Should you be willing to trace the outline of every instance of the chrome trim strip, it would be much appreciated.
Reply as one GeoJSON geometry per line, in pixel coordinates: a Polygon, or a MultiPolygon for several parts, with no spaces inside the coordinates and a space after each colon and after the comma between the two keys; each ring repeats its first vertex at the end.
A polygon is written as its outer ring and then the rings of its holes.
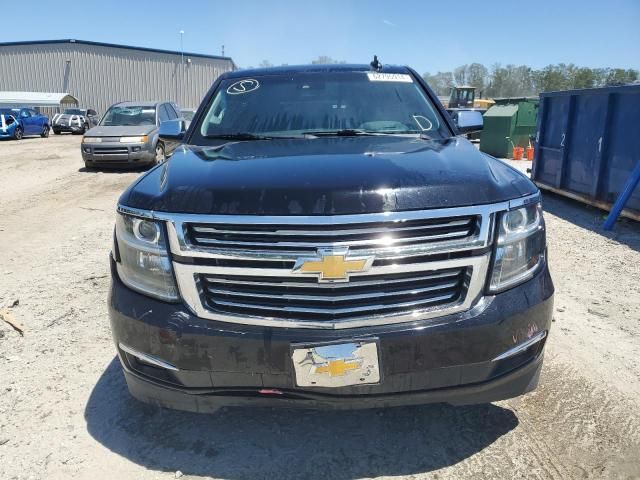
{"type": "Polygon", "coordinates": [[[363,274],[352,274],[352,277],[365,278],[369,275],[401,272],[443,270],[454,268],[471,267],[472,273],[468,281],[466,294],[462,300],[452,304],[416,309],[405,313],[375,314],[364,317],[348,318],[330,321],[323,321],[281,318],[270,316],[258,316],[246,314],[230,314],[211,311],[204,306],[195,279],[195,275],[208,274],[264,276],[287,276],[288,269],[259,269],[192,265],[173,262],[174,270],[182,298],[191,311],[199,317],[216,321],[259,326],[294,328],[341,329],[412,322],[440,317],[465,311],[472,307],[482,296],[490,258],[490,252],[480,256],[415,264],[379,266],[363,274]]]}
{"type": "Polygon", "coordinates": [[[143,210],[119,205],[117,210],[131,215],[165,221],[175,221],[183,223],[191,223],[204,224],[208,223],[221,224],[282,225],[326,225],[330,226],[339,225],[349,225],[376,222],[404,221],[439,218],[444,217],[448,218],[460,216],[462,217],[480,215],[500,210],[506,210],[510,203],[506,201],[499,203],[473,206],[422,210],[393,211],[376,213],[337,215],[324,215],[308,216],[300,215],[280,216],[258,215],[221,215],[177,213],[143,210]]]}
{"type": "MultiPolygon", "coordinates": [[[[330,289],[379,285],[382,280],[359,281],[346,283],[333,283],[329,284],[325,283],[309,282],[275,282],[232,280],[224,277],[218,278],[212,276],[205,279],[212,283],[222,283],[226,285],[236,285],[263,286],[280,287],[321,288],[332,288],[330,289]]],[[[441,273],[416,277],[412,277],[397,279],[384,279],[384,284],[405,283],[411,282],[413,283],[425,280],[431,280],[441,278],[447,278],[460,275],[461,270],[441,273]]]]}
{"type": "Polygon", "coordinates": [[[513,199],[508,202],[510,210],[534,203],[541,201],[540,190],[534,194],[524,197],[513,199]]]}
{"type": "MultiPolygon", "coordinates": [[[[244,297],[289,300],[305,300],[321,302],[330,302],[354,300],[406,295],[414,295],[434,291],[450,289],[458,285],[458,281],[443,284],[420,288],[410,288],[406,290],[394,291],[391,292],[385,291],[361,294],[354,294],[323,296],[302,294],[271,294],[248,292],[243,292],[207,287],[207,291],[216,294],[226,295],[238,297],[244,297]]],[[[330,307],[322,311],[328,312],[333,311],[330,307]]],[[[251,308],[251,304],[246,304],[247,308],[251,308]]],[[[376,308],[373,306],[368,306],[368,308],[376,308]]],[[[273,307],[270,309],[275,309],[278,307],[273,307]]]]}
{"type": "MultiPolygon", "coordinates": [[[[282,235],[303,237],[308,236],[322,236],[326,237],[333,236],[365,234],[379,234],[392,233],[402,231],[408,231],[463,226],[469,226],[474,218],[469,219],[432,224],[404,227],[403,226],[388,228],[383,227],[379,228],[358,228],[338,230],[322,231],[296,230],[275,229],[273,230],[232,230],[223,228],[192,226],[194,232],[203,233],[236,234],[241,235],[265,235],[282,236],[282,235]]],[[[402,220],[397,223],[402,224],[402,220]]]]}
{"type": "Polygon", "coordinates": [[[161,368],[172,371],[179,371],[179,369],[173,365],[162,360],[156,357],[136,350],[120,342],[118,347],[123,351],[136,357],[146,362],[161,368]]]}
{"type": "Polygon", "coordinates": [[[510,349],[504,352],[491,361],[494,362],[502,360],[516,355],[531,347],[533,345],[539,342],[545,338],[547,334],[547,330],[545,330],[538,333],[529,339],[510,349]]]}
{"type": "MultiPolygon", "coordinates": [[[[188,257],[246,260],[287,260],[292,261],[299,256],[312,254],[313,250],[283,251],[271,251],[244,249],[212,248],[203,248],[187,244],[184,238],[184,234],[178,236],[178,231],[173,222],[167,222],[169,244],[172,252],[176,255],[188,257]]],[[[418,256],[429,254],[456,252],[484,248],[488,246],[492,237],[488,231],[481,238],[467,237],[462,239],[406,246],[400,246],[377,248],[358,249],[351,252],[363,256],[374,256],[378,259],[418,256]]]]}
{"type": "MultiPolygon", "coordinates": [[[[242,246],[265,247],[265,248],[274,247],[302,247],[314,248],[337,247],[368,245],[377,245],[384,244],[385,239],[347,240],[343,240],[332,242],[291,242],[287,241],[275,242],[254,242],[231,240],[223,240],[204,238],[197,238],[199,242],[214,246],[218,244],[225,245],[234,244],[242,246]]],[[[415,242],[460,237],[467,239],[470,236],[463,232],[451,232],[447,233],[423,236],[389,239],[388,244],[384,247],[398,245],[409,242],[415,242]]]]}

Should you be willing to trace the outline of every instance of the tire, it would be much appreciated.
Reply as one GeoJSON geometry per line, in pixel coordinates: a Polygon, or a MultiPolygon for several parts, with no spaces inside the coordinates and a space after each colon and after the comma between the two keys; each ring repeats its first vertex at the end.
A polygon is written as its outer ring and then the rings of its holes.
{"type": "Polygon", "coordinates": [[[22,128],[19,127],[18,126],[14,132],[14,139],[17,140],[21,140],[23,137],[23,133],[22,128]]]}
{"type": "Polygon", "coordinates": [[[162,143],[158,142],[155,148],[155,163],[156,165],[164,163],[166,161],[166,157],[164,145],[162,143]]]}
{"type": "Polygon", "coordinates": [[[54,129],[53,131],[55,135],[60,135],[61,133],[61,131],[57,130],[54,129]]]}
{"type": "Polygon", "coordinates": [[[50,126],[46,125],[43,130],[40,136],[43,138],[47,138],[49,135],[49,127],[50,126]]]}

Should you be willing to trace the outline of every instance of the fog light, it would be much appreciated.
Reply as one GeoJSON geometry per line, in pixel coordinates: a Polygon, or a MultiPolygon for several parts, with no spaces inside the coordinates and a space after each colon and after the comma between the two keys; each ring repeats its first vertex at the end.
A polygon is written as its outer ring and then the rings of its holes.
{"type": "Polygon", "coordinates": [[[133,152],[137,152],[141,151],[141,147],[133,147],[132,150],[133,152]]]}

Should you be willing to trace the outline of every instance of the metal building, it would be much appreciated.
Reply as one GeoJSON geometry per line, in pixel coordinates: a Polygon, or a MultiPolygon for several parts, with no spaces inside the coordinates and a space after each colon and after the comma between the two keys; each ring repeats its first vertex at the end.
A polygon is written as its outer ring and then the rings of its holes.
{"type": "Polygon", "coordinates": [[[111,105],[117,102],[129,100],[151,101],[156,100],[170,100],[185,108],[196,108],[216,77],[236,68],[232,58],[226,57],[119,45],[79,40],[66,39],[62,40],[0,43],[0,91],[66,92],[76,97],[83,108],[93,108],[102,114],[111,105]]]}

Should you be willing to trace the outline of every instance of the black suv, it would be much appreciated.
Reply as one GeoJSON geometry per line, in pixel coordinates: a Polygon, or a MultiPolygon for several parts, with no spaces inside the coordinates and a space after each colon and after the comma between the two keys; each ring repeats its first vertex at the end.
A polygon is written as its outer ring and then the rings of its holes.
{"type": "Polygon", "coordinates": [[[112,332],[130,391],[137,399],[163,406],[196,411],[212,411],[223,405],[271,404],[293,406],[356,408],[439,402],[462,404],[488,402],[520,395],[537,386],[545,342],[551,323],[554,288],[547,268],[545,234],[539,191],[529,179],[503,162],[482,153],[459,134],[479,126],[462,111],[456,126],[417,72],[405,67],[338,66],[289,67],[239,71],[223,74],[210,89],[186,133],[182,119],[163,123],[160,139],[174,150],[171,159],[146,173],[124,192],[119,202],[111,262],[112,280],[109,303],[112,332]]]}

